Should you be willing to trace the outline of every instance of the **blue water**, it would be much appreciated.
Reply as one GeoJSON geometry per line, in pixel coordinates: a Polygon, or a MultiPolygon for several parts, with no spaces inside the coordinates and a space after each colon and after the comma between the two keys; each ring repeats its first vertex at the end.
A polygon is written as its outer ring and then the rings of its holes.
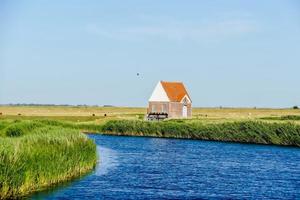
{"type": "Polygon", "coordinates": [[[35,194],[29,198],[36,199],[264,199],[300,199],[300,148],[293,148],[273,146],[254,145],[186,140],[133,137],[91,135],[89,136],[96,141],[100,158],[98,166],[92,173],[70,183],[56,187],[49,190],[35,194]]]}

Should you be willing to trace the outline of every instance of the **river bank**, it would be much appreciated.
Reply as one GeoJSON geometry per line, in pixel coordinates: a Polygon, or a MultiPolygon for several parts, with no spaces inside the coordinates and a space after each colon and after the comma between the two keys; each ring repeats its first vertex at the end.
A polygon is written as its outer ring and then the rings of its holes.
{"type": "Polygon", "coordinates": [[[185,123],[184,120],[178,122],[176,121],[153,122],[126,120],[117,120],[111,121],[102,126],[102,132],[115,135],[142,136],[160,137],[169,138],[179,138],[218,141],[261,144],[268,144],[290,146],[300,146],[300,126],[292,123],[274,123],[255,121],[246,121],[230,122],[214,124],[192,123],[185,123]]]}
{"type": "Polygon", "coordinates": [[[44,123],[41,121],[29,120],[20,121],[0,120],[0,199],[13,198],[18,198],[27,194],[44,189],[52,185],[78,177],[86,173],[95,167],[97,157],[96,154],[96,147],[92,140],[88,139],[87,135],[81,134],[79,130],[58,126],[49,125],[49,123],[44,123]]]}
{"type": "Polygon", "coordinates": [[[101,124],[93,123],[78,123],[62,121],[48,120],[39,120],[46,124],[68,128],[77,129],[83,132],[115,135],[134,136],[142,136],[168,138],[176,138],[189,139],[231,142],[262,144],[292,146],[300,146],[300,125],[290,122],[276,122],[251,120],[227,122],[211,123],[202,123],[201,121],[185,120],[170,120],[158,122],[152,122],[140,120],[111,120],[101,124]]]}

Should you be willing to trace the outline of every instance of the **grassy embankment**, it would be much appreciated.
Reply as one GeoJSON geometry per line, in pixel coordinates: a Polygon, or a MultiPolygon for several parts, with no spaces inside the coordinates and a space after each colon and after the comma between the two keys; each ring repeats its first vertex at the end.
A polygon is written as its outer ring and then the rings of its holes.
{"type": "Polygon", "coordinates": [[[264,144],[286,145],[291,146],[300,146],[300,126],[292,123],[273,123],[257,121],[239,121],[235,122],[213,123],[208,124],[197,122],[187,123],[186,120],[173,120],[161,122],[151,122],[127,120],[116,120],[105,123],[102,128],[102,132],[119,135],[140,136],[165,137],[168,138],[182,138],[206,140],[218,141],[235,142],[247,143],[264,144]]]}
{"type": "Polygon", "coordinates": [[[77,177],[86,173],[94,167],[96,163],[96,146],[87,136],[72,128],[64,128],[57,122],[37,120],[0,120],[0,199],[7,198],[16,198],[30,193],[34,191],[42,190],[51,185],[77,177]]]}

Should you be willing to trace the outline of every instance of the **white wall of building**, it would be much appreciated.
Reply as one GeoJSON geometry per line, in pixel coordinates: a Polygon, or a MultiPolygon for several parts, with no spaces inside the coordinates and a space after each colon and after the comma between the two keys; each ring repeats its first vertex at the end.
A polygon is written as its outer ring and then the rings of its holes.
{"type": "Polygon", "coordinates": [[[155,88],[149,100],[149,101],[154,102],[169,102],[169,99],[161,83],[162,82],[158,82],[158,83],[155,88]]]}

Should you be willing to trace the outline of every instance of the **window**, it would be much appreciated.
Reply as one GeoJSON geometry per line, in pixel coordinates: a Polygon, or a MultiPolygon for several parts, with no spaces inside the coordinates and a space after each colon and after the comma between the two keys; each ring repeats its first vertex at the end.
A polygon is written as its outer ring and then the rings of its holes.
{"type": "Polygon", "coordinates": [[[186,105],[188,104],[188,102],[187,98],[184,98],[183,100],[183,104],[186,105]]]}
{"type": "Polygon", "coordinates": [[[152,112],[156,112],[156,105],[152,105],[152,112]]]}

